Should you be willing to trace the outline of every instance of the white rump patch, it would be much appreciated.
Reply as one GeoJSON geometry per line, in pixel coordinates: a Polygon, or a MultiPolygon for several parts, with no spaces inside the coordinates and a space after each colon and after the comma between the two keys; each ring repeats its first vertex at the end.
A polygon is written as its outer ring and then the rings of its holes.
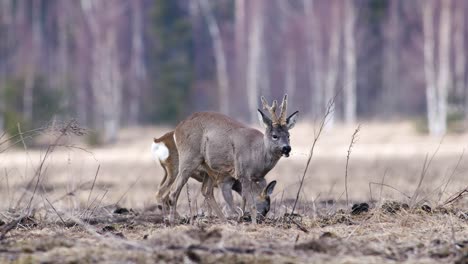
{"type": "Polygon", "coordinates": [[[153,142],[151,146],[151,151],[155,159],[159,159],[161,161],[165,161],[169,156],[169,150],[164,143],[160,142],[161,143],[155,143],[153,142]]]}

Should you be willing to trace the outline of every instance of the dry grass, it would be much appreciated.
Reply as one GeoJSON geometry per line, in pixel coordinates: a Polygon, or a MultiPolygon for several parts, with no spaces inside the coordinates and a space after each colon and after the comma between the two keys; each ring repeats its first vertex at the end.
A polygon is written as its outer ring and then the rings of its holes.
{"type": "MultiPolygon", "coordinates": [[[[368,212],[354,214],[346,207],[344,175],[350,138],[355,127],[341,127],[325,132],[317,143],[315,153],[305,179],[293,223],[284,215],[291,211],[313,137],[313,126],[301,124],[291,132],[293,155],[288,159],[282,159],[266,179],[279,181],[273,197],[270,218],[258,226],[232,221],[228,224],[221,224],[214,218],[198,217],[188,224],[186,219],[179,225],[169,226],[161,213],[153,208],[154,195],[163,173],[161,167],[150,157],[149,146],[152,137],[160,135],[171,128],[138,128],[125,130],[117,144],[97,149],[81,149],[80,139],[69,136],[60,142],[67,147],[57,147],[44,162],[41,179],[31,206],[33,210],[31,217],[21,218],[35,189],[28,184],[44,157],[46,151],[17,148],[0,153],[0,231],[13,221],[18,221],[0,242],[0,262],[10,261],[18,263],[57,262],[107,262],[111,263],[189,262],[217,263],[223,262],[296,263],[325,262],[353,263],[418,262],[430,263],[451,262],[468,258],[468,201],[465,195],[445,204],[467,185],[467,166],[461,154],[468,139],[468,135],[446,136],[443,141],[419,187],[421,171],[426,154],[432,155],[441,141],[416,134],[410,124],[364,124],[359,133],[359,141],[354,146],[348,169],[348,193],[350,204],[365,202],[371,207],[368,212]],[[133,208],[127,212],[114,213],[117,207],[133,208]],[[410,199],[418,192],[417,202],[410,199]]],[[[191,209],[201,213],[203,206],[198,183],[190,182],[191,209]]],[[[182,192],[180,213],[186,216],[189,212],[186,194],[182,192]]],[[[54,141],[56,135],[44,140],[54,141]]]]}

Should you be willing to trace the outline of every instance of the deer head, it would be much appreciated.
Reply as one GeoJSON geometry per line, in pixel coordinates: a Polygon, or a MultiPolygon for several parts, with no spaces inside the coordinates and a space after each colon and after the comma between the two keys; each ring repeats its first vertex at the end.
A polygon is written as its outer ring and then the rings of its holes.
{"type": "Polygon", "coordinates": [[[277,116],[276,111],[278,105],[276,100],[273,101],[271,107],[263,96],[261,98],[263,109],[269,111],[270,117],[266,116],[259,108],[258,110],[258,116],[261,124],[265,127],[265,131],[264,135],[265,143],[271,152],[277,155],[282,156],[289,157],[291,149],[289,138],[289,129],[293,128],[296,122],[298,114],[298,110],[286,118],[287,114],[287,95],[284,95],[283,101],[280,106],[280,114],[277,116]]]}

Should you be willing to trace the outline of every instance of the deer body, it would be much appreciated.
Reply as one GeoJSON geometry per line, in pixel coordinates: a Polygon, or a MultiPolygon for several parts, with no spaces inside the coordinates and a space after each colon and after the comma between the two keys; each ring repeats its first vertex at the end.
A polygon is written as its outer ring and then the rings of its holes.
{"type": "MultiPolygon", "coordinates": [[[[172,131],[167,133],[159,138],[155,138],[151,146],[151,151],[155,159],[158,159],[165,172],[165,174],[159,186],[156,198],[157,203],[161,205],[161,208],[168,209],[168,199],[169,191],[173,184],[178,173],[179,165],[179,157],[177,148],[174,139],[174,132],[172,131]]],[[[223,193],[229,209],[233,212],[234,208],[231,190],[235,191],[241,195],[241,187],[240,182],[231,177],[227,176],[223,179],[223,182],[219,182],[215,185],[218,185],[223,189],[223,193]]],[[[200,182],[204,182],[203,186],[206,188],[210,182],[206,182],[209,176],[203,168],[199,168],[191,173],[191,178],[192,178],[200,182]]]]}
{"type": "MultiPolygon", "coordinates": [[[[170,195],[171,211],[175,213],[178,198],[183,187],[194,170],[201,166],[205,169],[210,177],[207,188],[212,188],[214,182],[223,182],[226,175],[230,175],[241,182],[243,198],[251,207],[252,221],[256,222],[257,208],[257,203],[271,193],[276,182],[267,186],[265,176],[277,163],[281,156],[288,156],[291,149],[289,145],[289,135],[288,131],[295,123],[297,112],[287,118],[278,118],[275,113],[276,100],[270,110],[273,120],[269,119],[259,110],[259,116],[266,129],[265,134],[255,129],[249,127],[223,114],[211,112],[202,112],[193,114],[179,124],[175,130],[175,140],[179,153],[179,172],[174,186],[170,195]]],[[[281,116],[285,115],[287,96],[283,99],[281,116]]],[[[219,216],[221,211],[215,201],[210,204],[215,210],[219,216]]],[[[264,107],[267,107],[263,97],[264,107]]],[[[265,210],[261,207],[260,212],[265,210]]]]}

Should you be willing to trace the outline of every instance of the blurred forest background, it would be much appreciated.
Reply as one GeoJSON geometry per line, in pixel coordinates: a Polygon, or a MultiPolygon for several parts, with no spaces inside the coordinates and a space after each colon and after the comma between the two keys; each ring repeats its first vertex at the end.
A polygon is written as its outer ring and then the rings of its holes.
{"type": "Polygon", "coordinates": [[[313,121],[323,115],[328,101],[338,94],[330,125],[336,122],[354,123],[358,120],[419,120],[421,129],[439,137],[451,130],[464,131],[468,107],[467,78],[467,28],[465,18],[468,2],[451,0],[405,1],[361,0],[357,1],[317,0],[83,0],[76,1],[44,0],[0,0],[0,131],[16,132],[18,122],[26,129],[37,127],[52,119],[76,118],[80,123],[98,132],[102,142],[114,142],[120,128],[134,125],[175,123],[193,111],[216,110],[247,122],[255,122],[260,95],[280,99],[285,92],[289,94],[291,108],[302,112],[301,121],[313,121]]]}

